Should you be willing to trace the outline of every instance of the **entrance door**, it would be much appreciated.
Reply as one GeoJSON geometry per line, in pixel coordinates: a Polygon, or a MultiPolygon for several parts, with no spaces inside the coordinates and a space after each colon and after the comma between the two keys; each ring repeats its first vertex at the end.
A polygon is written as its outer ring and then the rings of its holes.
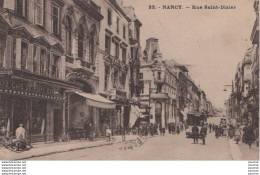
{"type": "Polygon", "coordinates": [[[161,103],[157,102],[155,105],[155,118],[156,122],[155,120],[156,124],[160,125],[161,123],[162,110],[162,106],[161,103]]]}
{"type": "Polygon", "coordinates": [[[62,133],[62,110],[60,109],[54,109],[54,141],[59,141],[59,137],[62,133]]]}

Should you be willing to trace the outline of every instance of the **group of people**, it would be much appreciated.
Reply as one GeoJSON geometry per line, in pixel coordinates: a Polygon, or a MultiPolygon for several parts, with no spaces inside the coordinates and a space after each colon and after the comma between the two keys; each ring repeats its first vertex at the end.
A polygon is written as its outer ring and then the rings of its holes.
{"type": "Polygon", "coordinates": [[[169,134],[176,134],[174,133],[179,134],[180,134],[181,131],[183,131],[183,125],[181,124],[176,124],[173,122],[168,124],[168,128],[169,134]]]}
{"type": "Polygon", "coordinates": [[[206,143],[207,127],[206,123],[205,125],[202,126],[200,130],[197,125],[194,125],[192,128],[192,132],[194,143],[194,144],[198,144],[198,140],[200,136],[201,138],[203,143],[201,144],[205,145],[206,143]]]}
{"type": "Polygon", "coordinates": [[[252,144],[255,140],[258,147],[259,145],[259,129],[257,128],[254,129],[253,126],[247,124],[242,128],[241,129],[240,125],[225,124],[226,125],[221,124],[217,125],[213,123],[209,123],[208,128],[209,128],[209,132],[215,132],[215,137],[217,138],[222,137],[226,137],[231,139],[235,138],[234,139],[237,145],[241,140],[244,143],[249,145],[249,147],[250,149],[252,144]]]}

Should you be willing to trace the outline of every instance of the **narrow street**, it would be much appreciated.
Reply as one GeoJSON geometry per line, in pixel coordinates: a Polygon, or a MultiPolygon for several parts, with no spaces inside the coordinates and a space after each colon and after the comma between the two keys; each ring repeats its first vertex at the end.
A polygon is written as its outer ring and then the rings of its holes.
{"type": "Polygon", "coordinates": [[[100,147],[91,148],[67,152],[49,155],[47,156],[37,157],[27,160],[233,160],[237,158],[241,159],[245,158],[250,159],[258,159],[258,155],[256,154],[257,150],[249,150],[246,144],[236,145],[232,140],[231,142],[226,138],[221,138],[217,139],[214,137],[214,133],[209,133],[206,139],[206,145],[202,145],[201,139],[199,140],[199,144],[193,144],[193,139],[185,138],[185,134],[183,131],[180,135],[176,135],[156,136],[148,139],[145,144],[140,147],[135,147],[131,149],[122,150],[123,143],[121,143],[100,147]],[[247,150],[247,157],[243,157],[244,155],[239,150],[241,146],[243,146],[243,150],[247,150]],[[237,149],[231,151],[231,144],[237,149]],[[239,155],[241,157],[234,157],[239,155]],[[233,157],[232,153],[235,154],[233,157]]]}

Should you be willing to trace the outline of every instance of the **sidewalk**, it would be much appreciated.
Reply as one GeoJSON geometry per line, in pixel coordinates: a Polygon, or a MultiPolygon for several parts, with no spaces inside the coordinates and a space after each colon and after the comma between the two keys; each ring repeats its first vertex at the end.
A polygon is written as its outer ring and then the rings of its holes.
{"type": "MultiPolygon", "coordinates": [[[[32,144],[33,148],[27,151],[26,151],[19,153],[14,152],[7,149],[3,147],[0,147],[0,160],[19,160],[48,155],[52,154],[59,153],[76,150],[88,148],[98,147],[107,145],[111,145],[115,143],[121,143],[122,141],[122,136],[113,136],[112,138],[116,139],[114,140],[116,141],[107,141],[107,138],[98,138],[93,140],[95,141],[79,140],[73,140],[69,142],[63,142],[43,143],[38,143],[32,144]]],[[[138,136],[139,135],[126,135],[126,140],[135,140],[138,136]]]]}
{"type": "Polygon", "coordinates": [[[239,142],[239,144],[235,144],[237,143],[232,139],[229,139],[229,142],[232,155],[234,161],[235,160],[259,160],[259,147],[256,146],[256,143],[254,143],[251,145],[251,149],[248,147],[250,146],[244,143],[239,142]]]}

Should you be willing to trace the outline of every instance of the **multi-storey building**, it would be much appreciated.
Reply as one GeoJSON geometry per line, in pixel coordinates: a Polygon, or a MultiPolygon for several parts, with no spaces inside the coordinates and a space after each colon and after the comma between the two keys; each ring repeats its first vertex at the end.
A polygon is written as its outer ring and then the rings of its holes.
{"type": "Polygon", "coordinates": [[[143,52],[143,59],[141,60],[140,77],[144,77],[141,80],[142,88],[140,96],[141,103],[148,108],[150,116],[149,121],[151,123],[155,123],[162,126],[162,127],[166,127],[167,123],[174,122],[179,122],[177,111],[177,75],[170,63],[170,61],[163,61],[158,42],[158,39],[154,38],[150,38],[146,40],[146,46],[143,52]]]}
{"type": "Polygon", "coordinates": [[[102,114],[103,132],[106,124],[108,126],[112,129],[113,134],[119,134],[124,129],[128,128],[129,124],[130,106],[129,99],[134,96],[138,96],[138,83],[139,70],[140,30],[141,24],[134,14],[134,9],[131,7],[123,7],[122,1],[110,0],[105,0],[100,2],[101,12],[104,16],[104,20],[101,22],[100,39],[100,48],[99,52],[103,55],[99,62],[99,92],[105,97],[110,99],[116,103],[116,110],[103,110],[102,114]]]}
{"type": "Polygon", "coordinates": [[[115,108],[115,103],[98,95],[99,91],[99,60],[104,58],[99,51],[100,39],[99,41],[100,22],[103,18],[99,7],[93,1],[73,0],[5,0],[0,4],[1,40],[0,75],[1,73],[0,84],[0,105],[1,109],[0,114],[0,123],[6,127],[9,135],[13,135],[15,130],[19,123],[23,124],[29,135],[29,140],[34,141],[49,141],[58,140],[59,136],[67,129],[72,128],[79,128],[83,129],[84,125],[88,124],[93,126],[94,135],[100,135],[99,116],[100,108],[111,109],[115,108]]]}

